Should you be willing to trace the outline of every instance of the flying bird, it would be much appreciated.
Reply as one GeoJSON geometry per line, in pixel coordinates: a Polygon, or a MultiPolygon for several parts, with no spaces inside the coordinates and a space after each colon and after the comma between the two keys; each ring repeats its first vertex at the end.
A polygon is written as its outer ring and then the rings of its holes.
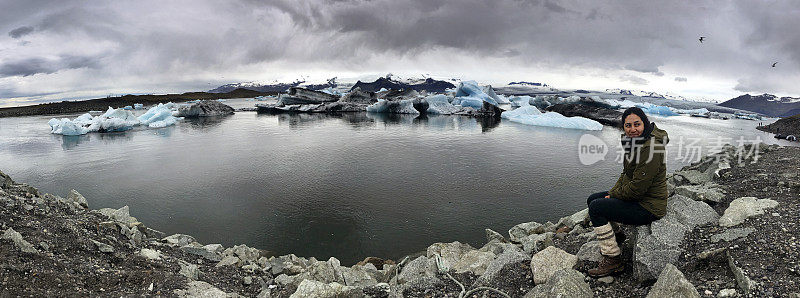
{"type": "Polygon", "coordinates": [[[776,67],[776,64],[779,62],[774,62],[772,65],[772,67],[776,67]]]}
{"type": "Polygon", "coordinates": [[[705,38],[706,37],[702,36],[699,38],[700,43],[704,43],[703,42],[705,38]]]}

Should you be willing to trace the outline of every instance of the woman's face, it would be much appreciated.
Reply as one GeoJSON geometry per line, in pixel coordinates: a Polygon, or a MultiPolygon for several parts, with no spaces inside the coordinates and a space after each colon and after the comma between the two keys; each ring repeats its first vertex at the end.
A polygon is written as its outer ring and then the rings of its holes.
{"type": "Polygon", "coordinates": [[[640,137],[644,129],[644,124],[639,116],[635,114],[630,114],[625,118],[624,123],[624,131],[626,135],[631,138],[640,137]]]}

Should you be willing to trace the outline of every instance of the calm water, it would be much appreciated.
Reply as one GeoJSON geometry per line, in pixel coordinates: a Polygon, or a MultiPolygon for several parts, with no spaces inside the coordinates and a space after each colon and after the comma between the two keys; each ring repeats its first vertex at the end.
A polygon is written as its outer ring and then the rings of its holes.
{"type": "MultiPolygon", "coordinates": [[[[334,255],[348,265],[368,256],[395,258],[422,250],[434,242],[462,241],[480,247],[485,241],[485,227],[504,233],[515,224],[530,221],[555,221],[585,207],[586,195],[611,188],[622,167],[614,161],[621,131],[608,127],[596,132],[530,126],[504,121],[492,124],[461,116],[442,116],[417,119],[411,116],[389,116],[360,113],[337,116],[315,115],[263,115],[243,111],[223,119],[182,122],[173,127],[70,137],[49,134],[48,116],[0,118],[0,168],[17,181],[29,183],[46,192],[65,196],[73,187],[87,197],[91,208],[130,206],[133,217],[163,232],[193,234],[201,243],[246,244],[280,254],[292,253],[324,259],[334,255]],[[578,141],[585,132],[597,136],[613,147],[604,160],[588,167],[578,160],[578,141]]],[[[768,143],[779,142],[770,135],[753,129],[757,122],[733,119],[728,121],[681,116],[652,119],[669,133],[674,146],[679,138],[705,138],[712,144],[717,136],[751,140],[757,137],[768,143]]],[[[668,149],[670,171],[687,164],[675,146],[668,149]]],[[[252,106],[253,102],[231,100],[232,106],[252,106]]]]}

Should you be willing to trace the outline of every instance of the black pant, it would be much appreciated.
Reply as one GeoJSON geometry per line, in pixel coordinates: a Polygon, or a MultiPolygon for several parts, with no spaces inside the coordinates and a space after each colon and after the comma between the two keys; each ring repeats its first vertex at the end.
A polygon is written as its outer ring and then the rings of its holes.
{"type": "Polygon", "coordinates": [[[631,225],[643,225],[648,224],[658,219],[657,217],[636,202],[624,201],[613,197],[605,198],[608,194],[608,191],[593,194],[588,197],[587,202],[589,212],[589,216],[594,227],[598,227],[606,224],[610,221],[631,225]]]}

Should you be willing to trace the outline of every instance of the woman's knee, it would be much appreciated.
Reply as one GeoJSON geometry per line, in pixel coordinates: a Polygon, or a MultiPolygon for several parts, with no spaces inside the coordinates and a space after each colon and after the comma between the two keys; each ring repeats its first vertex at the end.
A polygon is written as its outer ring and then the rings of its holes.
{"type": "Polygon", "coordinates": [[[605,196],[607,192],[600,192],[590,195],[587,199],[587,205],[588,207],[591,203],[593,201],[597,199],[605,197],[605,196]]]}

